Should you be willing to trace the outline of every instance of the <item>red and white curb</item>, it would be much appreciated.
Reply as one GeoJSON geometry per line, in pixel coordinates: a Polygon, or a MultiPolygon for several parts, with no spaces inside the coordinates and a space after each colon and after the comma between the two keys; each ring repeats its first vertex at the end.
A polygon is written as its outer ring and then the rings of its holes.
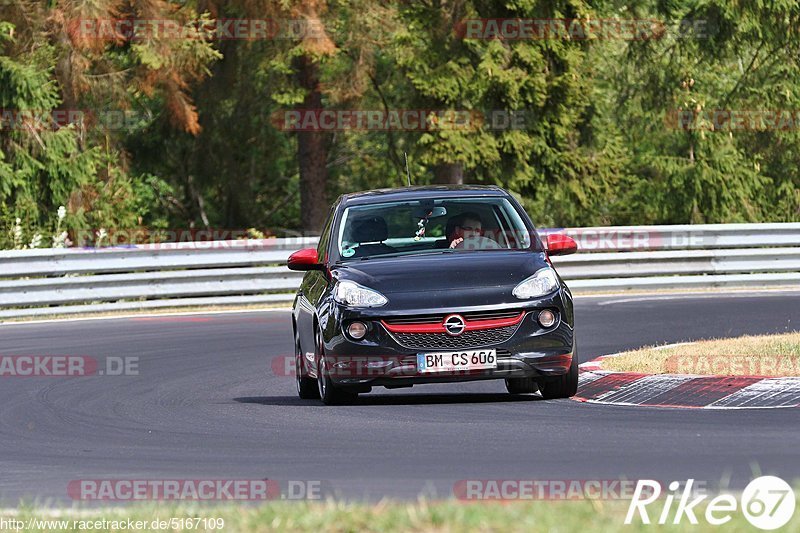
{"type": "Polygon", "coordinates": [[[603,358],[615,356],[611,354],[580,365],[578,392],[574,400],[602,404],[675,408],[721,409],[756,409],[800,407],[800,377],[769,378],[756,376],[709,376],[670,374],[650,374],[604,371],[602,365],[603,358]]]}

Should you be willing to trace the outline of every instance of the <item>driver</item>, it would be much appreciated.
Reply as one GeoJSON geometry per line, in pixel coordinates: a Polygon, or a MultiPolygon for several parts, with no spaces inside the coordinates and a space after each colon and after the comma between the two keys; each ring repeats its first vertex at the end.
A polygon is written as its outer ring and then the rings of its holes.
{"type": "Polygon", "coordinates": [[[483,231],[482,226],[482,221],[479,214],[472,212],[467,212],[452,218],[448,223],[447,239],[449,248],[454,249],[466,239],[474,239],[482,236],[483,231]]]}

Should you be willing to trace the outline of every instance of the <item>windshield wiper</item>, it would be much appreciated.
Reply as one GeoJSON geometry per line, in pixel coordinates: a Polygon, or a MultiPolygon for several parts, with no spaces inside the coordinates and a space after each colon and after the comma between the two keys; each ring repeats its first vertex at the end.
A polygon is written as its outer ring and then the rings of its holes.
{"type": "Polygon", "coordinates": [[[357,258],[358,261],[391,257],[406,256],[411,256],[435,254],[450,253],[456,252],[457,251],[452,249],[446,248],[448,249],[440,249],[420,251],[399,252],[395,252],[386,254],[379,254],[357,258]]]}

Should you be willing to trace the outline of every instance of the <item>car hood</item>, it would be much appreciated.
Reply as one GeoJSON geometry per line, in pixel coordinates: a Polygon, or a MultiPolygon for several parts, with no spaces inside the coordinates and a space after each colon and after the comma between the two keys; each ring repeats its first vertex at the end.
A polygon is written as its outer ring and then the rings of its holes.
{"type": "Polygon", "coordinates": [[[380,292],[390,300],[385,309],[457,308],[521,303],[512,294],[513,288],[522,281],[548,265],[542,252],[502,250],[497,252],[490,251],[438,253],[396,257],[367,259],[337,266],[332,269],[333,276],[341,280],[350,280],[380,292]]]}

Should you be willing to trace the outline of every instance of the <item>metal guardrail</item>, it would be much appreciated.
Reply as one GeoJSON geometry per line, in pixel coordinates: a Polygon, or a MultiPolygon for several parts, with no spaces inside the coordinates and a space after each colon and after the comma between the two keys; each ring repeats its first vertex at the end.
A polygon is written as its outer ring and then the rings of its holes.
{"type": "MultiPolygon", "coordinates": [[[[0,252],[0,318],[179,307],[242,305],[290,302],[303,274],[287,270],[285,260],[296,249],[317,245],[315,238],[299,238],[159,244],[106,249],[43,249],[0,252]]],[[[541,233],[562,232],[573,236],[579,243],[579,254],[552,258],[558,270],[576,292],[731,287],[800,286],[800,224],[750,224],[612,227],[545,230],[541,233]]]]}
{"type": "Polygon", "coordinates": [[[44,249],[13,251],[0,251],[0,318],[179,307],[243,305],[287,302],[299,284],[302,274],[290,271],[284,266],[288,256],[297,249],[316,245],[316,238],[277,239],[172,243],[101,249],[44,249]]]}
{"type": "Polygon", "coordinates": [[[752,248],[800,246],[800,223],[772,223],[766,224],[673,225],[593,227],[540,230],[540,233],[563,232],[577,239],[580,253],[588,252],[642,250],[680,250],[752,248]]]}

